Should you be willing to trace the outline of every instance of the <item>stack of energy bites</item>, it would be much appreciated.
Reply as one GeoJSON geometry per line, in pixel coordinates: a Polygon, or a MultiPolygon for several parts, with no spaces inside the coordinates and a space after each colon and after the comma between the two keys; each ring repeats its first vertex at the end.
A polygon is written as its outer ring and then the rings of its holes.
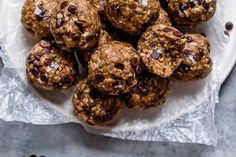
{"type": "Polygon", "coordinates": [[[62,90],[67,89],[76,84],[79,77],[79,70],[77,59],[88,69],[88,76],[79,82],[76,86],[73,96],[74,113],[80,119],[86,123],[92,125],[102,125],[111,123],[115,120],[123,106],[134,108],[145,109],[157,106],[164,103],[168,94],[169,82],[172,78],[184,81],[190,81],[205,78],[212,70],[212,61],[210,57],[211,47],[206,37],[200,34],[186,34],[176,29],[173,25],[192,27],[197,24],[208,20],[214,15],[216,7],[216,0],[161,0],[160,2],[157,0],[26,0],[22,12],[22,22],[26,29],[31,33],[33,37],[41,40],[30,51],[27,58],[27,66],[26,73],[29,80],[35,86],[49,90],[62,90]]]}

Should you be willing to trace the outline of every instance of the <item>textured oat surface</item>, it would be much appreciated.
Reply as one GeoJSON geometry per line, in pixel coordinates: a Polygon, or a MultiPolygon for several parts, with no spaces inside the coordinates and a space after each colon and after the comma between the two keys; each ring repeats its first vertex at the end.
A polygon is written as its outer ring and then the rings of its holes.
{"type": "Polygon", "coordinates": [[[101,24],[100,19],[96,10],[87,0],[70,0],[66,1],[63,1],[57,6],[52,15],[50,29],[54,37],[54,38],[58,45],[65,49],[72,49],[87,50],[93,47],[96,43],[99,35],[101,24]]]}
{"type": "Polygon", "coordinates": [[[35,37],[39,39],[42,38],[51,38],[51,36],[52,36],[50,31],[49,28],[50,21],[53,9],[54,9],[59,1],[60,0],[26,0],[22,9],[22,22],[26,29],[35,37]]]}
{"type": "Polygon", "coordinates": [[[170,0],[168,5],[168,9],[173,18],[173,19],[177,24],[182,25],[189,25],[191,26],[198,23],[207,21],[208,20],[214,15],[216,8],[216,0],[170,0]]]}
{"type": "Polygon", "coordinates": [[[174,73],[174,75],[177,79],[182,80],[186,80],[184,81],[199,79],[204,78],[211,72],[212,68],[212,64],[213,64],[211,59],[210,56],[211,47],[206,37],[205,37],[200,34],[188,34],[186,35],[187,41],[182,49],[183,59],[181,65],[178,67],[174,73]]]}
{"type": "Polygon", "coordinates": [[[121,93],[125,93],[137,83],[136,72],[138,73],[139,62],[139,58],[135,50],[130,44],[122,42],[114,41],[99,48],[91,57],[88,67],[89,71],[89,75],[88,77],[94,86],[100,90],[113,95],[117,95],[121,93]]]}
{"type": "Polygon", "coordinates": [[[168,14],[163,8],[160,8],[158,19],[156,20],[154,24],[165,24],[167,26],[172,26],[172,24],[168,14]]]}
{"type": "Polygon", "coordinates": [[[86,123],[90,125],[100,125],[104,123],[114,122],[115,116],[118,116],[119,111],[122,107],[124,105],[122,100],[121,100],[119,96],[109,96],[100,92],[90,85],[88,83],[87,79],[80,81],[78,85],[77,85],[73,96],[74,112],[76,116],[86,123]]]}
{"type": "Polygon", "coordinates": [[[46,41],[42,40],[31,49],[28,55],[27,62],[27,67],[26,72],[29,80],[37,87],[51,90],[54,89],[66,89],[74,85],[77,79],[77,71],[76,66],[73,60],[68,57],[64,56],[63,56],[62,52],[55,47],[53,47],[51,43],[46,41]]]}
{"type": "Polygon", "coordinates": [[[155,107],[164,103],[166,99],[169,88],[169,80],[148,74],[147,74],[142,77],[138,79],[138,83],[137,84],[131,91],[126,94],[125,95],[125,99],[128,107],[133,108],[142,108],[147,109],[145,108],[155,107]]]}
{"type": "Polygon", "coordinates": [[[164,25],[162,24],[157,24],[150,27],[148,28],[146,32],[144,32],[138,44],[138,52],[140,55],[141,60],[144,64],[148,71],[161,77],[167,78],[167,77],[171,76],[174,70],[178,67],[181,62],[181,52],[183,44],[185,41],[184,34],[179,31],[173,27],[164,25]]]}
{"type": "Polygon", "coordinates": [[[155,21],[158,17],[160,6],[160,5],[159,1],[155,0],[109,0],[107,1],[106,10],[106,14],[109,20],[115,27],[124,31],[128,33],[133,34],[141,33],[143,29],[144,29],[151,23],[155,21]]]}

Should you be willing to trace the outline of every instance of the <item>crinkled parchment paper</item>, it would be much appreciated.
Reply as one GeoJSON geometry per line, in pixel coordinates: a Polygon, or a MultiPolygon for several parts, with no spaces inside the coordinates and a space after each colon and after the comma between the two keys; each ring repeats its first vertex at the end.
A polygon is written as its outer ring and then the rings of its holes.
{"type": "MultiPolygon", "coordinates": [[[[90,127],[83,124],[88,131],[94,133],[118,138],[135,140],[150,141],[172,141],[194,143],[200,143],[210,145],[215,145],[217,140],[216,131],[214,125],[214,113],[215,105],[218,101],[218,95],[220,86],[219,77],[221,70],[221,64],[220,59],[217,54],[222,53],[226,40],[223,34],[224,27],[222,22],[224,10],[222,0],[218,0],[218,5],[217,12],[214,18],[208,22],[194,29],[194,32],[204,33],[208,36],[213,48],[212,53],[212,57],[214,61],[214,67],[210,76],[203,80],[188,83],[176,82],[172,82],[171,87],[170,94],[165,104],[157,108],[144,111],[136,111],[128,109],[124,109],[123,115],[122,119],[113,126],[95,127],[90,127]]],[[[9,121],[18,121],[36,124],[55,124],[72,122],[81,123],[73,116],[71,100],[71,96],[73,89],[65,92],[52,92],[40,91],[33,88],[27,83],[25,76],[25,60],[28,50],[37,42],[29,37],[22,25],[20,21],[21,12],[21,8],[23,4],[24,0],[0,0],[0,44],[2,48],[0,52],[0,56],[4,65],[0,74],[0,118],[9,121]]]]}

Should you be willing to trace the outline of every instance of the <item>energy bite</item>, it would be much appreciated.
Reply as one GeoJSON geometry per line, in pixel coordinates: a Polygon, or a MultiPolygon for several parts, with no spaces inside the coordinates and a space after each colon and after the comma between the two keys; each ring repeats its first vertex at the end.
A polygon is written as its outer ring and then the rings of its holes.
{"type": "Polygon", "coordinates": [[[102,47],[101,46],[106,44],[110,42],[111,40],[112,42],[112,38],[108,32],[102,29],[101,29],[98,40],[97,44],[91,49],[87,51],[82,51],[82,52],[77,55],[79,55],[79,59],[83,65],[87,66],[92,54],[96,51],[98,47],[102,47]]]}
{"type": "Polygon", "coordinates": [[[66,50],[74,49],[84,51],[82,50],[87,50],[93,47],[97,42],[100,30],[101,23],[97,12],[95,8],[91,5],[89,1],[85,0],[69,0],[65,1],[63,0],[55,9],[53,14],[52,15],[50,29],[52,33],[57,44],[61,47],[66,50]]]}
{"type": "Polygon", "coordinates": [[[115,27],[121,30],[134,35],[140,33],[158,18],[158,14],[160,9],[160,4],[158,0],[107,0],[106,10],[106,15],[109,20],[112,24],[115,27]]]}
{"type": "Polygon", "coordinates": [[[168,6],[168,10],[169,12],[172,16],[174,21],[179,25],[186,25],[190,26],[194,25],[198,23],[207,21],[214,15],[216,8],[216,0],[170,0],[168,6]]]}
{"type": "Polygon", "coordinates": [[[100,125],[106,123],[106,124],[114,122],[118,117],[119,112],[123,104],[123,102],[120,98],[119,96],[109,96],[100,92],[90,85],[88,83],[87,79],[80,81],[78,85],[76,87],[73,97],[74,112],[77,117],[86,123],[90,125],[100,125]]]}
{"type": "Polygon", "coordinates": [[[174,75],[174,77],[180,80],[187,81],[206,78],[205,77],[211,72],[213,63],[210,57],[211,46],[210,45],[206,37],[205,37],[200,34],[188,34],[187,36],[186,34],[187,41],[184,46],[182,53],[183,55],[183,59],[179,67],[175,70],[174,75]]]}
{"type": "Polygon", "coordinates": [[[125,99],[128,107],[131,108],[142,108],[146,109],[151,107],[155,107],[164,103],[166,99],[168,93],[169,87],[169,80],[167,79],[156,76],[151,75],[147,75],[140,78],[137,85],[129,92],[126,94],[125,95],[125,99]]]}
{"type": "Polygon", "coordinates": [[[159,15],[158,19],[155,21],[154,25],[157,24],[165,24],[167,26],[172,26],[172,24],[168,14],[167,13],[163,8],[160,8],[159,15]]]}
{"type": "Polygon", "coordinates": [[[130,44],[116,41],[113,41],[104,45],[99,48],[93,53],[89,62],[88,69],[88,74],[89,72],[88,79],[91,81],[92,85],[101,91],[111,95],[117,95],[121,93],[127,93],[131,88],[137,84],[136,74],[140,73],[141,68],[139,64],[139,57],[136,52],[136,51],[130,44]]]}
{"type": "Polygon", "coordinates": [[[23,24],[28,31],[29,32],[36,38],[40,39],[44,38],[52,38],[52,35],[49,29],[50,21],[52,13],[54,9],[59,1],[60,0],[26,0],[23,6],[22,10],[22,14],[21,19],[23,24]]]}
{"type": "Polygon", "coordinates": [[[156,24],[156,25],[149,27],[146,32],[143,33],[141,38],[138,44],[138,52],[140,55],[141,60],[149,72],[150,72],[161,77],[166,78],[172,75],[173,71],[180,65],[181,61],[181,53],[183,45],[184,44],[186,39],[185,38],[184,34],[179,31],[173,27],[164,25],[165,24],[156,24]]]}
{"type": "Polygon", "coordinates": [[[59,90],[66,89],[74,85],[77,80],[77,70],[76,63],[68,55],[68,57],[62,54],[64,53],[59,49],[55,47],[52,43],[47,41],[42,40],[31,49],[27,58],[27,67],[26,71],[29,81],[33,83],[37,87],[49,90],[57,89],[59,90]]]}

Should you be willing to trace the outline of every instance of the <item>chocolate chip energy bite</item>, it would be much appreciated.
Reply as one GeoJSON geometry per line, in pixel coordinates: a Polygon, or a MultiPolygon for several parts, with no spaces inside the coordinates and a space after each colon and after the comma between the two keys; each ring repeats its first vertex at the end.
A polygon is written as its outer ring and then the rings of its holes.
{"type": "Polygon", "coordinates": [[[140,73],[139,57],[136,53],[136,51],[130,44],[116,41],[113,41],[99,48],[98,48],[92,56],[88,66],[88,74],[89,72],[88,79],[91,81],[92,85],[101,91],[111,95],[117,95],[121,93],[125,93],[129,91],[133,86],[137,84],[136,74],[140,73]]]}
{"type": "Polygon", "coordinates": [[[128,107],[131,108],[141,108],[146,109],[151,107],[155,107],[164,103],[166,99],[168,93],[169,87],[169,80],[167,79],[156,76],[150,75],[140,77],[138,83],[129,93],[125,94],[125,99],[128,107]]]}
{"type": "Polygon", "coordinates": [[[60,0],[26,0],[23,6],[22,11],[22,15],[21,19],[23,24],[28,31],[29,32],[36,38],[40,39],[45,38],[52,38],[51,32],[50,32],[49,28],[51,16],[54,9],[59,1],[60,0]]]}
{"type": "Polygon", "coordinates": [[[147,69],[148,71],[161,77],[166,78],[172,75],[173,71],[180,65],[181,61],[181,53],[183,45],[185,42],[184,34],[179,31],[173,27],[164,25],[162,24],[158,24],[152,26],[148,28],[146,32],[144,32],[138,44],[138,52],[140,55],[141,60],[147,69]]]}
{"type": "Polygon", "coordinates": [[[216,0],[170,0],[168,6],[169,13],[172,15],[174,21],[179,25],[187,25],[191,26],[201,22],[204,22],[208,20],[214,15],[216,8],[216,0]]]}
{"type": "Polygon", "coordinates": [[[106,13],[107,17],[114,27],[115,27],[128,33],[132,34],[136,34],[140,33],[148,26],[155,21],[158,17],[159,10],[160,8],[160,4],[158,0],[108,0],[107,2],[106,9],[106,13]]]}
{"type": "Polygon", "coordinates": [[[99,125],[106,124],[114,122],[118,119],[119,111],[120,111],[122,106],[123,106],[123,102],[120,98],[119,96],[109,96],[100,92],[90,85],[88,83],[87,79],[80,81],[78,85],[76,87],[73,97],[74,112],[77,117],[81,120],[90,125],[99,125]]]}
{"type": "Polygon", "coordinates": [[[59,49],[55,47],[52,43],[47,41],[42,40],[32,48],[29,53],[27,60],[27,67],[26,71],[28,79],[31,82],[37,87],[49,90],[56,89],[60,90],[69,88],[70,87],[75,84],[75,83],[77,79],[77,71],[76,64],[68,55],[68,57],[62,54],[64,53],[59,49]]]}
{"type": "Polygon", "coordinates": [[[66,50],[70,49],[87,50],[93,47],[97,42],[100,30],[101,23],[97,12],[95,8],[91,5],[89,1],[85,0],[69,0],[65,1],[63,0],[55,9],[53,14],[52,15],[50,29],[52,33],[57,44],[66,50]]]}
{"type": "Polygon", "coordinates": [[[186,44],[185,44],[182,52],[183,54],[183,60],[180,66],[176,69],[174,73],[174,77],[180,80],[187,81],[206,78],[205,77],[211,72],[213,63],[210,57],[211,46],[206,38],[200,34],[190,34],[186,35],[187,40],[186,44]]]}

